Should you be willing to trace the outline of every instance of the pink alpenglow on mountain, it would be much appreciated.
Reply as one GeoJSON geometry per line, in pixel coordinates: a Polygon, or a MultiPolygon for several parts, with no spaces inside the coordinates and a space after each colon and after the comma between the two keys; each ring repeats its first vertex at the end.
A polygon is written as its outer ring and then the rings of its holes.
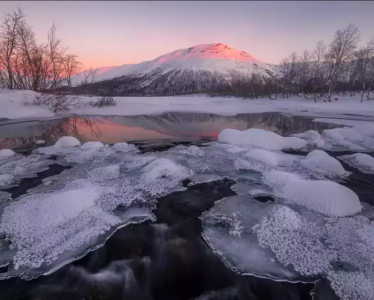
{"type": "MultiPolygon", "coordinates": [[[[199,45],[185,49],[181,49],[161,56],[151,61],[144,62],[137,64],[127,64],[116,67],[106,67],[97,69],[96,82],[116,78],[123,76],[130,77],[138,77],[149,76],[151,81],[165,74],[170,78],[176,73],[185,72],[193,72],[195,76],[202,73],[205,75],[211,73],[215,78],[218,75],[229,81],[234,77],[250,75],[254,73],[261,75],[268,76],[274,73],[270,65],[262,62],[253,57],[248,53],[234,49],[224,44],[217,43],[215,44],[209,44],[199,45]]],[[[83,74],[79,73],[73,80],[74,84],[80,83],[83,78],[83,74]]]]}

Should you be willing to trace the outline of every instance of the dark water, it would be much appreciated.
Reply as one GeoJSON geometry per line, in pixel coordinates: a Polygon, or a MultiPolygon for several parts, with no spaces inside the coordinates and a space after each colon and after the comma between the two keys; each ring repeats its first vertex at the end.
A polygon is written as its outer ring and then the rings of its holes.
{"type": "MultiPolygon", "coordinates": [[[[304,300],[312,299],[310,292],[314,292],[314,299],[323,300],[337,299],[324,280],[315,285],[311,284],[280,282],[249,276],[241,276],[234,273],[224,265],[206,244],[200,235],[202,230],[199,216],[205,211],[213,207],[215,201],[235,194],[230,188],[234,182],[229,180],[213,182],[188,186],[188,181],[184,182],[186,190],[172,193],[159,199],[155,213],[157,221],[128,226],[117,231],[102,248],[90,253],[80,260],[66,266],[48,276],[43,276],[31,281],[26,281],[16,278],[0,281],[0,300],[58,300],[62,299],[83,300],[197,300],[210,299],[233,300],[304,300]]],[[[275,131],[283,136],[312,129],[319,131],[337,126],[323,123],[317,123],[303,117],[291,117],[276,113],[266,113],[228,117],[205,114],[166,114],[159,116],[119,117],[75,117],[47,122],[35,122],[0,126],[0,148],[17,147],[17,151],[28,153],[35,145],[34,141],[42,139],[51,144],[63,135],[74,135],[82,141],[97,140],[107,143],[130,141],[140,146],[143,152],[165,150],[178,144],[199,144],[203,141],[216,138],[217,134],[224,128],[246,129],[252,127],[275,131]]],[[[354,172],[349,179],[342,183],[357,193],[362,201],[374,204],[374,176],[361,173],[343,164],[346,170],[354,172]]],[[[15,198],[25,193],[29,188],[40,184],[42,179],[61,172],[63,168],[56,164],[32,179],[25,179],[19,186],[8,191],[15,198]]],[[[258,201],[272,200],[259,197],[258,201]]]]}
{"type": "Polygon", "coordinates": [[[313,129],[320,132],[325,129],[333,128],[338,126],[332,124],[312,122],[312,119],[298,116],[289,116],[279,113],[246,114],[233,116],[220,116],[212,114],[180,113],[168,113],[163,115],[147,116],[136,116],[128,117],[120,116],[86,117],[78,116],[48,121],[33,121],[21,123],[15,123],[15,121],[0,121],[0,148],[28,147],[38,140],[45,140],[47,144],[52,144],[61,137],[67,135],[77,137],[81,142],[92,141],[99,141],[110,144],[120,142],[136,142],[140,144],[145,141],[148,145],[151,140],[166,144],[178,141],[194,141],[204,139],[216,139],[220,131],[226,128],[231,128],[239,130],[244,130],[250,128],[259,128],[275,132],[281,135],[286,136],[296,132],[302,132],[313,129]]]}

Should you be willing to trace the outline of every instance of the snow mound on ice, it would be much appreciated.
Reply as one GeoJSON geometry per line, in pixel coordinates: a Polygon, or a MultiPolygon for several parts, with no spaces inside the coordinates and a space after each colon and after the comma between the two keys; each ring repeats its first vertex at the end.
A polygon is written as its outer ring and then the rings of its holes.
{"type": "Polygon", "coordinates": [[[264,149],[269,150],[274,150],[293,149],[297,150],[302,148],[306,146],[307,142],[303,140],[296,137],[283,137],[277,134],[272,132],[259,129],[255,129],[251,128],[251,129],[240,131],[232,129],[225,129],[220,132],[218,136],[218,141],[225,143],[233,144],[241,146],[246,146],[264,149]]]}
{"type": "Polygon", "coordinates": [[[292,136],[307,140],[311,140],[321,138],[321,136],[317,131],[311,130],[309,130],[303,133],[295,134],[292,135],[292,136]]]}
{"type": "Polygon", "coordinates": [[[374,174],[374,158],[371,156],[367,154],[361,153],[356,153],[356,154],[341,156],[338,158],[340,159],[347,163],[347,164],[360,170],[361,172],[370,174],[374,174]]]}
{"type": "Polygon", "coordinates": [[[363,137],[362,134],[352,129],[347,127],[345,127],[341,128],[327,129],[322,132],[322,136],[330,138],[335,140],[340,141],[346,140],[350,142],[359,142],[363,141],[363,137]]]}
{"type": "Polygon", "coordinates": [[[372,129],[373,127],[369,124],[367,124],[368,128],[366,130],[363,125],[359,125],[352,128],[345,127],[343,128],[337,128],[325,130],[322,132],[322,136],[326,143],[325,148],[334,151],[343,151],[347,150],[354,151],[366,151],[374,149],[374,138],[372,135],[372,129]]]}
{"type": "Polygon", "coordinates": [[[310,130],[303,133],[295,134],[291,135],[294,137],[300,138],[307,141],[308,144],[314,147],[318,147],[321,148],[325,146],[325,142],[321,137],[321,136],[318,132],[313,130],[310,130]]]}
{"type": "Polygon", "coordinates": [[[300,162],[305,167],[315,172],[322,173],[328,175],[332,175],[343,176],[347,174],[347,173],[342,166],[338,160],[332,157],[325,152],[320,150],[313,150],[307,155],[305,159],[300,162]]]}
{"type": "Polygon", "coordinates": [[[86,150],[95,149],[99,149],[104,147],[103,143],[99,142],[95,142],[92,141],[84,143],[81,147],[81,149],[86,150]]]}
{"type": "Polygon", "coordinates": [[[191,156],[200,157],[204,156],[204,151],[202,151],[199,147],[192,145],[194,146],[190,146],[183,150],[180,150],[179,153],[191,156]]]}
{"type": "Polygon", "coordinates": [[[274,167],[278,166],[281,160],[279,154],[277,153],[262,149],[251,149],[251,150],[247,152],[244,156],[249,158],[254,159],[263,163],[274,167]]]}
{"type": "Polygon", "coordinates": [[[41,145],[46,143],[45,140],[38,140],[35,142],[37,145],[41,145]]]}
{"type": "Polygon", "coordinates": [[[191,171],[181,165],[178,164],[171,160],[164,158],[157,158],[141,169],[142,174],[140,180],[144,184],[144,188],[152,195],[156,195],[161,194],[177,185],[181,181],[185,180],[193,174],[191,171]]]}
{"type": "Polygon", "coordinates": [[[2,149],[4,150],[0,150],[0,159],[1,159],[13,156],[15,155],[15,152],[13,150],[7,149],[2,149]]]}
{"type": "Polygon", "coordinates": [[[287,184],[301,180],[301,178],[297,175],[292,173],[281,171],[277,171],[273,171],[265,172],[263,176],[263,179],[264,183],[276,189],[279,189],[287,184]]]}
{"type": "Polygon", "coordinates": [[[74,137],[69,136],[65,136],[63,137],[62,137],[56,142],[54,146],[60,148],[69,148],[79,146],[81,145],[80,141],[74,137]]]}
{"type": "Polygon", "coordinates": [[[328,216],[335,216],[340,217],[353,215],[361,211],[362,206],[357,195],[349,189],[337,183],[324,180],[305,180],[299,179],[296,175],[289,173],[277,171],[264,172],[264,182],[273,187],[276,193],[289,202],[304,206],[310,209],[328,216]]]}
{"type": "Polygon", "coordinates": [[[358,125],[354,126],[351,128],[352,130],[357,132],[365,136],[374,137],[374,124],[366,123],[367,124],[358,125]]]}
{"type": "Polygon", "coordinates": [[[137,150],[136,146],[131,144],[125,143],[115,143],[111,148],[116,151],[121,152],[128,152],[137,150]]]}

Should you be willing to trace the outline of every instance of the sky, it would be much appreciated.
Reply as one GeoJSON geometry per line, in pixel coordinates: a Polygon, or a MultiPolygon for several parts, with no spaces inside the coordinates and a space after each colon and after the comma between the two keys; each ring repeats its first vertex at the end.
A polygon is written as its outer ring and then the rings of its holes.
{"type": "Polygon", "coordinates": [[[114,66],[151,60],[163,54],[201,44],[222,43],[241,51],[245,51],[262,62],[276,63],[294,51],[300,53],[305,49],[312,49],[319,40],[329,43],[333,37],[336,30],[344,28],[351,22],[360,28],[363,43],[374,37],[374,1],[273,1],[189,1],[162,1],[158,2],[134,1],[24,1],[0,1],[0,13],[9,12],[20,6],[27,15],[28,22],[32,25],[40,42],[45,42],[48,30],[54,21],[57,26],[59,36],[72,53],[77,54],[86,68],[93,67],[114,66]]]}

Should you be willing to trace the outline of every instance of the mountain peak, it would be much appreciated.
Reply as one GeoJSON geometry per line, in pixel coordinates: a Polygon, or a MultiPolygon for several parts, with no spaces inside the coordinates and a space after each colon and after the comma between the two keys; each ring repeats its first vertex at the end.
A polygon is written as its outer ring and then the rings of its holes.
{"type": "Polygon", "coordinates": [[[249,54],[244,51],[240,51],[230,47],[230,46],[220,43],[213,43],[211,44],[206,44],[198,45],[185,49],[181,49],[168,54],[164,55],[158,58],[164,58],[168,57],[170,59],[217,59],[247,61],[251,61],[256,60],[249,54]]]}

